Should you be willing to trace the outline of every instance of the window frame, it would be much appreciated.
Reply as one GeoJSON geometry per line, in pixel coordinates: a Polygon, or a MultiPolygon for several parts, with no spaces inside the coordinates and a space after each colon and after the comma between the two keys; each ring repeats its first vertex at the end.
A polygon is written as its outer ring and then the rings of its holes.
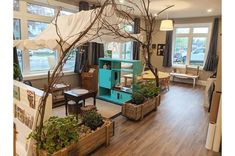
{"type": "MultiPolygon", "coordinates": [[[[75,6],[74,6],[59,2],[54,2],[52,3],[56,5],[49,5],[42,2],[27,1],[23,1],[19,0],[19,11],[14,10],[14,8],[12,8],[14,14],[13,19],[19,19],[20,21],[20,34],[21,39],[28,39],[28,21],[33,21],[46,23],[50,24],[50,23],[54,18],[56,16],[50,17],[52,16],[44,16],[36,14],[28,13],[27,9],[28,3],[35,5],[37,5],[54,9],[54,15],[56,15],[59,9],[58,8],[59,5],[63,10],[76,13],[78,10],[79,9],[75,6]]],[[[22,66],[23,66],[22,70],[22,74],[25,80],[26,79],[32,79],[37,78],[35,79],[47,77],[47,71],[46,70],[38,72],[30,72],[30,65],[29,67],[30,59],[29,52],[22,52],[22,59],[23,63],[22,66]]],[[[74,70],[75,69],[68,69],[62,71],[67,74],[72,74],[74,70]]],[[[57,58],[56,63],[58,60],[59,54],[57,52],[57,58]]]]}
{"type": "MultiPolygon", "coordinates": [[[[133,47],[133,41],[129,41],[121,43],[115,42],[115,43],[120,44],[118,49],[120,50],[119,56],[120,57],[116,59],[127,59],[126,56],[127,55],[126,50],[124,54],[125,56],[124,58],[122,57],[123,53],[123,49],[126,45],[126,43],[131,42],[132,42],[131,44],[132,44],[131,56],[130,56],[131,58],[127,60],[133,60],[133,47]]],[[[134,23],[120,23],[120,27],[124,26],[122,25],[127,25],[132,26],[132,31],[128,32],[131,34],[134,34],[134,23]]],[[[107,48],[109,43],[113,43],[114,42],[108,42],[104,44],[104,50],[110,50],[105,48],[107,48]]],[[[113,54],[112,57],[113,59],[113,54]]]]}
{"type": "Polygon", "coordinates": [[[53,18],[56,16],[57,10],[56,8],[50,5],[48,5],[37,3],[31,2],[27,2],[26,6],[26,10],[25,10],[27,14],[38,16],[44,17],[53,18]],[[52,16],[42,15],[34,13],[29,12],[28,10],[28,6],[29,4],[36,5],[36,6],[45,7],[51,9],[53,9],[54,14],[53,12],[54,15],[52,16]]]}
{"type": "Polygon", "coordinates": [[[185,68],[186,66],[186,65],[194,67],[197,67],[198,65],[191,65],[190,62],[190,58],[192,47],[193,37],[206,37],[207,39],[206,47],[205,52],[203,65],[202,66],[200,65],[199,64],[199,69],[203,69],[208,53],[210,43],[212,27],[212,23],[192,23],[188,24],[176,24],[175,23],[173,32],[172,49],[172,67],[181,68],[185,68]],[[188,37],[188,47],[185,64],[175,64],[174,61],[174,55],[175,43],[176,37],[188,37]],[[208,27],[208,33],[193,33],[193,28],[197,28],[199,27],[208,27]],[[190,28],[189,33],[176,34],[176,29],[179,28],[190,28]]]}

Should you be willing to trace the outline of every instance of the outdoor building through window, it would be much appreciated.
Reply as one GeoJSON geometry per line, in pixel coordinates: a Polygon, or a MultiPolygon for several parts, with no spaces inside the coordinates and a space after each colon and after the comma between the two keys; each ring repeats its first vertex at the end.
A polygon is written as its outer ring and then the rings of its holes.
{"type": "Polygon", "coordinates": [[[205,61],[206,56],[208,51],[208,47],[210,39],[210,29],[211,25],[207,23],[205,24],[195,24],[189,25],[191,24],[185,25],[176,25],[174,29],[173,50],[173,65],[188,65],[203,66],[205,61]]]}

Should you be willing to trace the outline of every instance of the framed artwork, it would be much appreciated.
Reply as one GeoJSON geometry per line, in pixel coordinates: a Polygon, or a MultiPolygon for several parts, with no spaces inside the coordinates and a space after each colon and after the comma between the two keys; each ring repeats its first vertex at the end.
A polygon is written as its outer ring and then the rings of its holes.
{"type": "Polygon", "coordinates": [[[31,108],[35,109],[35,92],[28,90],[27,91],[27,96],[29,104],[29,105],[31,108]]]}
{"type": "Polygon", "coordinates": [[[165,44],[158,44],[157,49],[157,55],[160,56],[164,56],[165,44]]]}
{"type": "Polygon", "coordinates": [[[20,101],[20,88],[14,85],[13,90],[13,97],[18,100],[20,101]]]}

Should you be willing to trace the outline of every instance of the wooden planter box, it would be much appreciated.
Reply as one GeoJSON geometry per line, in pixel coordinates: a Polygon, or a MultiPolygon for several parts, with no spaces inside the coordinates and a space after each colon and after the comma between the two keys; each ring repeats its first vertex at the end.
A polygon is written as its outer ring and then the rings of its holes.
{"type": "MultiPolygon", "coordinates": [[[[114,134],[114,122],[112,121],[106,121],[101,127],[90,133],[81,138],[79,138],[79,142],[77,143],[71,144],[71,145],[60,150],[51,155],[52,156],[80,156],[87,155],[93,151],[97,148],[104,144],[107,146],[109,145],[110,141],[110,136],[111,138],[114,134]]],[[[39,156],[49,156],[49,154],[44,150],[39,150],[39,156]]],[[[36,146],[34,146],[34,155],[32,156],[36,156],[36,146]]]]}
{"type": "Polygon", "coordinates": [[[130,119],[137,120],[142,120],[145,115],[154,110],[156,111],[157,110],[157,106],[161,105],[160,104],[160,95],[157,96],[147,101],[142,104],[138,105],[133,104],[128,102],[122,105],[122,115],[130,119]]]}

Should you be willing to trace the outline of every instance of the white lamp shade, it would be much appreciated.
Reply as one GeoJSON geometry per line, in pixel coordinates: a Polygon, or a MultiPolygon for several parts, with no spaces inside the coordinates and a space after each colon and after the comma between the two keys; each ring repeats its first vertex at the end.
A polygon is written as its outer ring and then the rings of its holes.
{"type": "Polygon", "coordinates": [[[173,30],[173,21],[171,20],[162,20],[161,23],[160,27],[160,31],[169,31],[173,30]]]}

